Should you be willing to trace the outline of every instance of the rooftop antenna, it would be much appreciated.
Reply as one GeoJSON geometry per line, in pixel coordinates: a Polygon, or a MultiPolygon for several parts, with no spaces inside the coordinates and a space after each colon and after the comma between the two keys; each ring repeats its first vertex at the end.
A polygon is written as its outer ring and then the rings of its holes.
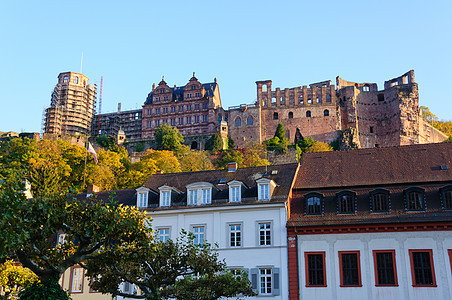
{"type": "Polygon", "coordinates": [[[100,133],[100,124],[101,118],[100,114],[101,114],[102,103],[102,99],[103,83],[103,76],[101,76],[100,90],[99,97],[98,117],[97,124],[97,130],[96,135],[99,135],[100,133]]]}
{"type": "Polygon", "coordinates": [[[82,73],[83,59],[83,52],[82,50],[81,57],[81,62],[80,69],[80,73],[82,73]]]}

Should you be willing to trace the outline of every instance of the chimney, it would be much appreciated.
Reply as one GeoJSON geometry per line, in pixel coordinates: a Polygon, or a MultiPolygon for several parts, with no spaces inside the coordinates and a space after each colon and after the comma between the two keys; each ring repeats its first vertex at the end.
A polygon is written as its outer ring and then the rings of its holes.
{"type": "Polygon", "coordinates": [[[230,162],[232,163],[228,163],[228,172],[235,172],[237,169],[237,162],[230,162]]]}
{"type": "Polygon", "coordinates": [[[88,185],[87,188],[87,194],[91,194],[96,193],[100,191],[100,188],[98,186],[94,185],[88,185]]]}
{"type": "Polygon", "coordinates": [[[118,113],[121,112],[121,102],[119,102],[118,105],[118,113]]]}
{"type": "Polygon", "coordinates": [[[156,88],[156,84],[154,82],[152,86],[152,91],[156,88]]]}
{"type": "Polygon", "coordinates": [[[158,170],[157,169],[156,174],[160,175],[164,173],[164,171],[162,170],[158,170]]]}

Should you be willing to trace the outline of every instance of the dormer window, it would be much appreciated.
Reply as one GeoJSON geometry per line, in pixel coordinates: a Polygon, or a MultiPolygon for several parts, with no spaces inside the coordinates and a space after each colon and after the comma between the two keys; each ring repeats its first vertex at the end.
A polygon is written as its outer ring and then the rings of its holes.
{"type": "Polygon", "coordinates": [[[442,202],[443,208],[448,210],[452,209],[452,185],[450,185],[440,189],[441,198],[442,202]]]}
{"type": "Polygon", "coordinates": [[[170,205],[170,191],[162,191],[161,194],[161,204],[160,206],[164,207],[162,206],[169,207],[170,205]]]}
{"type": "Polygon", "coordinates": [[[307,195],[305,195],[305,202],[306,200],[305,206],[306,204],[305,210],[307,215],[321,215],[323,212],[323,195],[318,193],[310,193],[307,195]]]}
{"type": "Polygon", "coordinates": [[[354,214],[356,210],[355,204],[355,193],[348,191],[344,191],[337,194],[337,198],[338,212],[340,214],[354,214]]]}
{"type": "Polygon", "coordinates": [[[270,200],[274,189],[276,187],[276,183],[272,180],[267,178],[261,178],[256,181],[257,182],[258,192],[258,200],[261,201],[270,200]]]}
{"type": "Polygon", "coordinates": [[[236,203],[241,202],[242,198],[241,199],[242,193],[242,187],[245,187],[243,183],[235,180],[228,183],[229,187],[229,202],[232,203],[236,203]]]}
{"type": "Polygon", "coordinates": [[[136,189],[137,193],[137,205],[136,203],[137,208],[147,208],[148,206],[148,197],[150,189],[143,187],[139,187],[141,188],[136,189]]]}
{"type": "Polygon", "coordinates": [[[389,196],[389,192],[385,190],[381,189],[378,189],[371,192],[370,191],[371,201],[371,210],[376,213],[379,212],[389,212],[390,210],[389,196]]]}
{"type": "Polygon", "coordinates": [[[211,204],[212,198],[212,190],[214,186],[211,184],[207,182],[196,182],[198,183],[193,183],[189,185],[187,185],[187,204],[190,205],[202,205],[211,204]]]}
{"type": "Polygon", "coordinates": [[[414,187],[415,188],[410,188],[404,191],[406,204],[406,209],[409,211],[421,211],[425,210],[424,194],[424,190],[423,189],[414,187]]]}
{"type": "Polygon", "coordinates": [[[159,206],[162,207],[170,207],[173,194],[179,194],[180,192],[172,187],[167,185],[165,185],[158,188],[160,192],[159,199],[159,206]]]}

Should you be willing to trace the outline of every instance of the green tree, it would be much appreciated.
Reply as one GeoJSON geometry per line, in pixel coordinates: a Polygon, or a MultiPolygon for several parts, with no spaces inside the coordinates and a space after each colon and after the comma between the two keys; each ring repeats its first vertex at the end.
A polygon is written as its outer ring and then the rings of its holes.
{"type": "Polygon", "coordinates": [[[281,141],[286,138],[286,133],[284,127],[285,126],[281,123],[278,123],[277,128],[275,132],[274,137],[278,137],[280,141],[281,141]]]}
{"type": "Polygon", "coordinates": [[[3,295],[0,295],[0,299],[17,299],[19,290],[25,288],[29,286],[38,280],[37,276],[32,272],[28,269],[16,264],[11,260],[7,260],[7,261],[0,265],[0,287],[2,292],[3,290],[3,295]]]}
{"type": "Polygon", "coordinates": [[[169,240],[165,242],[157,241],[147,247],[121,253],[117,252],[105,257],[101,260],[93,260],[89,262],[87,275],[92,278],[100,278],[93,283],[93,288],[102,292],[121,296],[130,297],[119,290],[118,287],[121,282],[128,282],[137,285],[143,294],[132,296],[137,299],[167,299],[171,298],[182,299],[216,299],[220,297],[231,297],[241,293],[246,296],[253,294],[250,284],[246,275],[242,273],[237,277],[227,271],[226,264],[218,259],[218,253],[213,250],[209,244],[198,245],[194,243],[194,235],[183,232],[176,241],[169,240]]]}
{"type": "Polygon", "coordinates": [[[180,164],[180,168],[182,172],[188,172],[209,170],[213,170],[214,168],[213,164],[211,160],[207,151],[192,151],[187,145],[182,145],[175,153],[178,160],[180,164]]]}
{"type": "Polygon", "coordinates": [[[244,166],[243,161],[243,154],[240,152],[236,150],[229,150],[227,151],[222,151],[219,156],[214,162],[214,163],[218,169],[222,169],[227,168],[228,164],[228,163],[235,162],[238,164],[238,167],[242,167],[244,166]]]}
{"type": "Polygon", "coordinates": [[[206,150],[209,150],[215,152],[222,150],[223,150],[223,140],[220,135],[219,133],[214,133],[207,141],[205,147],[206,150]]]}
{"type": "Polygon", "coordinates": [[[258,144],[254,144],[253,146],[249,148],[245,148],[242,150],[243,154],[243,166],[248,167],[262,166],[269,165],[269,161],[265,158],[267,158],[267,150],[265,146],[263,145],[258,144]]]}
{"type": "Polygon", "coordinates": [[[171,150],[169,151],[177,150],[184,142],[183,136],[178,130],[177,128],[173,128],[165,123],[163,123],[156,129],[154,134],[157,147],[158,150],[171,150]]]}
{"type": "Polygon", "coordinates": [[[333,150],[332,146],[326,143],[321,142],[317,141],[310,137],[306,138],[303,138],[297,141],[297,154],[298,156],[302,153],[313,152],[318,152],[331,151],[333,150]],[[300,154],[298,154],[299,151],[300,154]]]}
{"type": "Polygon", "coordinates": [[[147,225],[150,221],[144,213],[135,208],[120,206],[114,203],[94,198],[78,200],[74,198],[69,201],[67,196],[54,195],[25,199],[23,195],[14,188],[2,185],[0,191],[1,206],[8,212],[0,215],[0,241],[3,246],[0,250],[0,260],[13,256],[24,266],[28,268],[39,277],[41,284],[51,290],[57,285],[59,279],[65,270],[75,265],[85,266],[91,259],[98,259],[109,254],[147,245],[152,242],[152,231],[147,225]],[[55,238],[60,232],[65,234],[65,243],[57,245],[55,238]]]}
{"type": "Polygon", "coordinates": [[[285,131],[284,126],[282,123],[278,123],[275,133],[274,137],[266,141],[263,143],[267,146],[267,150],[274,151],[276,150],[280,153],[286,153],[288,149],[290,142],[285,136],[285,131]]]}

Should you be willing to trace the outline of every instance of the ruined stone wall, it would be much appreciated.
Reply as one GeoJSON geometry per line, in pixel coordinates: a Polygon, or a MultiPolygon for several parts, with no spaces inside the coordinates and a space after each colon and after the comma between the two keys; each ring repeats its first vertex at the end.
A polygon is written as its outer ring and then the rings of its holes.
{"type": "Polygon", "coordinates": [[[442,132],[432,126],[432,125],[421,118],[420,121],[420,133],[419,135],[420,143],[439,143],[444,141],[448,139],[448,136],[442,132]]]}
{"type": "Polygon", "coordinates": [[[262,143],[261,131],[260,112],[261,110],[259,106],[255,105],[243,105],[239,107],[233,107],[229,109],[229,119],[228,124],[229,134],[229,138],[232,138],[235,146],[240,147],[245,147],[249,146],[254,143],[262,143]]]}

